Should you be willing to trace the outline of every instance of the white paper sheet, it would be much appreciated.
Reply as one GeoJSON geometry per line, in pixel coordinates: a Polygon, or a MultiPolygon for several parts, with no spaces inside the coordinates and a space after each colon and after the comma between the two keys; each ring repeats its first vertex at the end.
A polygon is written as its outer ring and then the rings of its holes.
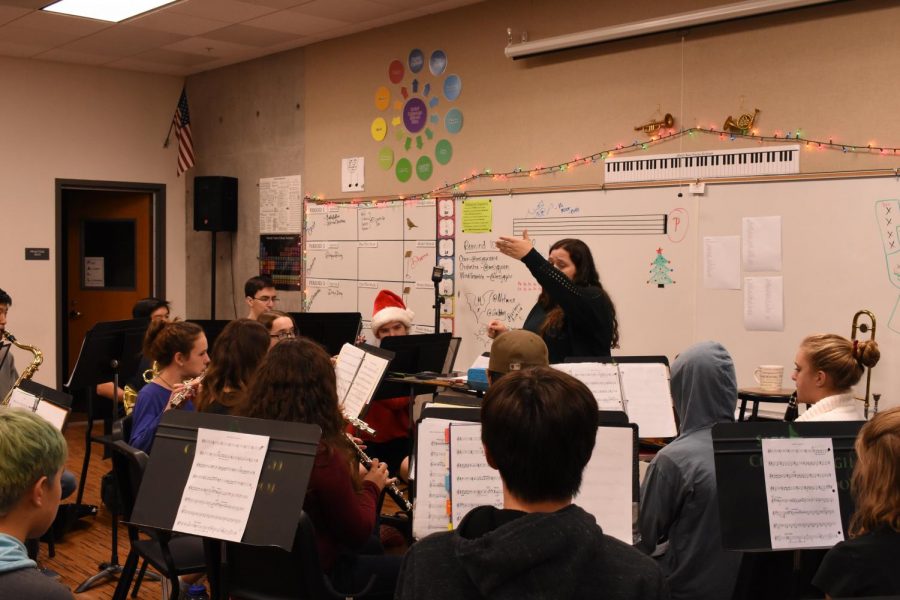
{"type": "Polygon", "coordinates": [[[84,268],[83,283],[84,287],[96,287],[100,288],[105,287],[105,257],[84,257],[84,268]]]}
{"type": "Polygon", "coordinates": [[[762,439],[762,450],[772,549],[825,548],[845,540],[840,515],[832,440],[828,438],[793,438],[789,439],[762,439]]]}
{"type": "Polygon", "coordinates": [[[337,388],[339,401],[343,412],[346,417],[351,419],[358,418],[374,394],[390,361],[367,352],[350,344],[344,344],[338,357],[336,365],[337,388]]]}
{"type": "Polygon", "coordinates": [[[644,438],[668,438],[677,435],[670,389],[668,368],[662,363],[621,363],[619,367],[625,407],[630,421],[637,424],[639,428],[639,435],[644,438]]]}
{"type": "Polygon", "coordinates": [[[599,410],[610,411],[625,411],[622,399],[622,394],[617,365],[607,363],[562,363],[551,365],[555,369],[568,373],[586,385],[593,394],[597,402],[599,410]]]}
{"type": "Polygon", "coordinates": [[[593,454],[584,471],[580,493],[574,498],[575,503],[594,516],[605,533],[612,536],[629,545],[633,544],[632,520],[634,451],[633,430],[629,427],[606,427],[600,426],[598,430],[593,454]]]}
{"type": "Polygon", "coordinates": [[[303,203],[301,192],[301,175],[267,178],[260,178],[259,183],[259,218],[260,234],[288,233],[297,234],[302,233],[303,203]]]}
{"type": "Polygon", "coordinates": [[[705,288],[716,289],[740,289],[740,236],[716,236],[703,238],[703,280],[705,288]]]}
{"type": "Polygon", "coordinates": [[[783,296],[783,277],[779,276],[772,277],[744,277],[744,328],[749,331],[784,331],[783,296]]]}
{"type": "Polygon", "coordinates": [[[450,496],[448,487],[449,469],[449,451],[448,430],[451,420],[427,418],[421,421],[417,429],[417,451],[415,463],[417,494],[416,494],[412,528],[414,538],[420,539],[432,533],[449,530],[450,518],[448,506],[450,496]]]}
{"type": "Polygon", "coordinates": [[[8,407],[32,411],[46,420],[59,430],[63,429],[68,412],[65,408],[60,407],[48,401],[39,401],[36,396],[20,388],[14,388],[10,397],[8,407]]]}
{"type": "Polygon", "coordinates": [[[240,542],[243,535],[252,506],[269,442],[269,437],[257,435],[199,428],[194,459],[173,527],[175,531],[229,541],[240,542]]]}
{"type": "Polygon", "coordinates": [[[353,192],[364,191],[365,181],[365,157],[342,158],[341,175],[341,192],[353,192]]]}
{"type": "Polygon", "coordinates": [[[750,272],[771,271],[782,271],[782,216],[769,216],[767,217],[745,217],[742,221],[742,261],[744,271],[750,272]]]}
{"type": "Polygon", "coordinates": [[[472,509],[484,505],[491,505],[499,508],[503,508],[502,482],[498,471],[488,465],[481,440],[481,423],[452,423],[450,427],[450,475],[451,497],[451,516],[453,528],[457,527],[464,516],[472,509]]]}

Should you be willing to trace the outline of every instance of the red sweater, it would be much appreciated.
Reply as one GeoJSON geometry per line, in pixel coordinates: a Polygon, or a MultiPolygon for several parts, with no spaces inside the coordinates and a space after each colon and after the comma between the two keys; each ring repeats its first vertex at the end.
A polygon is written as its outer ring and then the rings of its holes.
{"type": "Polygon", "coordinates": [[[376,504],[379,493],[376,485],[370,481],[364,481],[362,490],[358,492],[354,489],[348,462],[341,452],[337,452],[322,441],[319,445],[303,507],[315,526],[320,563],[325,571],[331,570],[341,548],[353,550],[363,545],[373,533],[376,519],[376,504]]]}
{"type": "Polygon", "coordinates": [[[378,442],[386,442],[400,438],[408,438],[410,426],[409,415],[409,395],[400,397],[371,401],[368,410],[365,414],[364,421],[377,432],[374,437],[364,433],[358,436],[362,439],[378,442]]]}

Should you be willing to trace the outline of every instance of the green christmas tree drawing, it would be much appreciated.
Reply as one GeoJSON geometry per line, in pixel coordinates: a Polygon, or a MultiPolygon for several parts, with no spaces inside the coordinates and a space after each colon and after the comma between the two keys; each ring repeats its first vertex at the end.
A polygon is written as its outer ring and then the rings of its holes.
{"type": "Polygon", "coordinates": [[[662,248],[658,248],[656,257],[651,264],[650,279],[646,282],[649,284],[656,284],[658,288],[664,288],[666,284],[673,284],[676,282],[668,275],[675,269],[669,268],[670,261],[662,255],[662,248]]]}

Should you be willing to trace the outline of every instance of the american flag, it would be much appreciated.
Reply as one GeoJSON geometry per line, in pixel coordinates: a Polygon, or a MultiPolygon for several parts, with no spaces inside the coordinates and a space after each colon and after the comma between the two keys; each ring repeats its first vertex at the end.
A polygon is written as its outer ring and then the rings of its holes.
{"type": "Polygon", "coordinates": [[[183,88],[178,105],[173,118],[173,124],[176,130],[176,135],[178,143],[177,177],[194,165],[194,154],[190,124],[190,117],[186,90],[183,88]]]}

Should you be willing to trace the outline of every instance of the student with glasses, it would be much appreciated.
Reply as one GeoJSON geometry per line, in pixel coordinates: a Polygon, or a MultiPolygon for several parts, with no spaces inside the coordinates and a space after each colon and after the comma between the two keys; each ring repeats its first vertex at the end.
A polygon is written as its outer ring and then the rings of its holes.
{"type": "Polygon", "coordinates": [[[278,310],[268,310],[261,314],[256,320],[265,327],[269,337],[269,349],[283,339],[290,339],[297,336],[293,320],[288,314],[278,310]]]}
{"type": "Polygon", "coordinates": [[[271,277],[267,275],[261,275],[249,278],[245,284],[245,293],[246,299],[249,309],[248,319],[255,320],[264,312],[273,309],[278,300],[277,294],[274,283],[271,277]]]}

